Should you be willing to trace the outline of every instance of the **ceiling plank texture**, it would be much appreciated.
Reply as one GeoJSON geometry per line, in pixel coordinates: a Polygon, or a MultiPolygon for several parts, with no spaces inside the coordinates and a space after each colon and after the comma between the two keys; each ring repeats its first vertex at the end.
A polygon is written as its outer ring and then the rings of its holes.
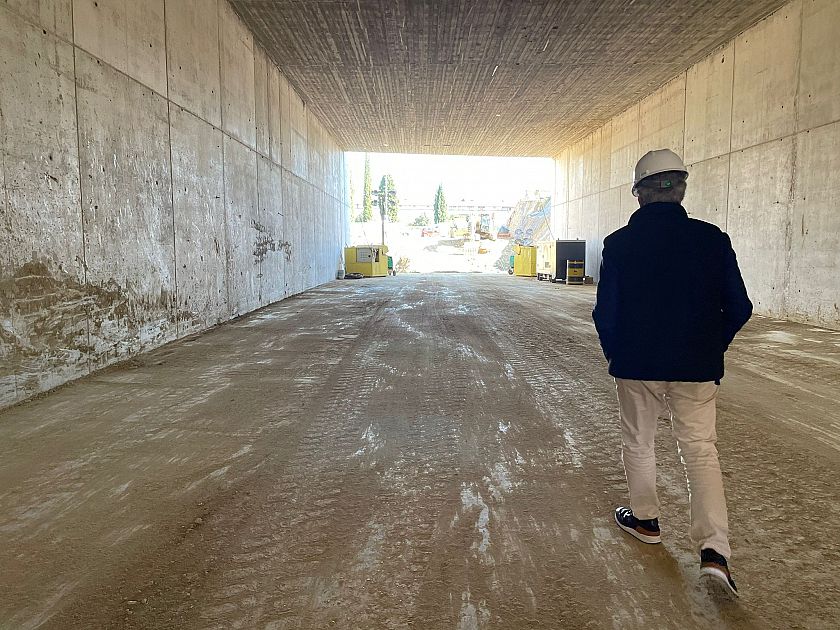
{"type": "Polygon", "coordinates": [[[314,112],[346,150],[471,155],[554,156],[779,7],[783,0],[231,0],[236,10],[314,112]]]}

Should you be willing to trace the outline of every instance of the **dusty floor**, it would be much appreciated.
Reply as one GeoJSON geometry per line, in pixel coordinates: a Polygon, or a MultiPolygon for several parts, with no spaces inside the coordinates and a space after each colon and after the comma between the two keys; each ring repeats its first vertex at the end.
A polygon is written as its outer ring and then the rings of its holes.
{"type": "Polygon", "coordinates": [[[100,628],[707,628],[835,628],[840,614],[840,332],[757,318],[739,338],[730,355],[720,403],[719,433],[734,535],[734,572],[744,596],[738,605],[713,601],[696,585],[698,566],[687,538],[687,496],[674,445],[664,422],[659,444],[665,544],[645,547],[620,532],[611,521],[611,509],[625,499],[614,396],[589,318],[593,291],[501,276],[438,275],[333,283],[201,336],[166,347],[0,415],[0,628],[100,628]]]}

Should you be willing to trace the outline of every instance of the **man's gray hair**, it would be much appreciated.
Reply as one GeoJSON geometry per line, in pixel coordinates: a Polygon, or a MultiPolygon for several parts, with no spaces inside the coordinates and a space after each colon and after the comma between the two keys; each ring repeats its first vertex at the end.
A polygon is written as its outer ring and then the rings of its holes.
{"type": "Polygon", "coordinates": [[[658,202],[681,203],[685,196],[687,186],[686,181],[686,174],[678,171],[670,171],[646,177],[637,184],[637,194],[641,205],[658,202]]]}

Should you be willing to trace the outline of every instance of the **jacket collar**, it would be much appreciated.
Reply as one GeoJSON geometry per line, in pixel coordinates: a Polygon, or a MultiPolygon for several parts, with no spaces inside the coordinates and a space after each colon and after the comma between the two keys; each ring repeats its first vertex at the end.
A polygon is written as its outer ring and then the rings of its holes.
{"type": "Polygon", "coordinates": [[[631,215],[630,220],[631,224],[638,221],[652,219],[684,218],[688,217],[686,210],[679,203],[659,202],[654,202],[642,206],[631,215]]]}

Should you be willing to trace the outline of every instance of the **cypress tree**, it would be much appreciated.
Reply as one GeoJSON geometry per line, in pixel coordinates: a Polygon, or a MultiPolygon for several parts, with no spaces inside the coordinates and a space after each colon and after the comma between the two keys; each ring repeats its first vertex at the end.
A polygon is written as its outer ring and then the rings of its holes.
{"type": "Polygon", "coordinates": [[[434,203],[434,220],[435,224],[438,224],[446,222],[448,217],[446,199],[443,191],[442,184],[440,184],[437,190],[434,203]]]}
{"type": "Polygon", "coordinates": [[[364,176],[363,185],[363,202],[361,214],[357,217],[357,221],[364,222],[372,220],[373,210],[372,191],[371,182],[370,163],[369,156],[367,153],[365,156],[364,176]]]}

